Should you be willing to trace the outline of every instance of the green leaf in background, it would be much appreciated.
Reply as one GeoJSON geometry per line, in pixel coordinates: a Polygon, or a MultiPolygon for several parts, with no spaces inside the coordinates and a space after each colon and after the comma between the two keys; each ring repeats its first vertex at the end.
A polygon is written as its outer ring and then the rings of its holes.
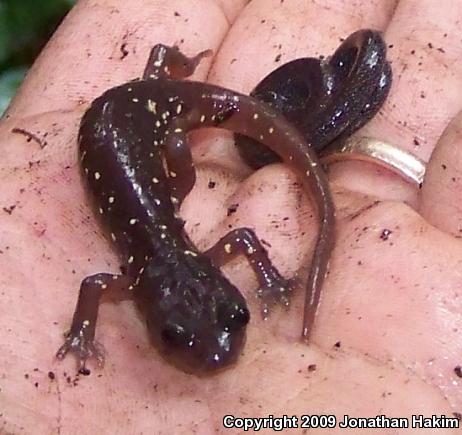
{"type": "Polygon", "coordinates": [[[76,0],[0,0],[0,116],[23,77],[26,70],[32,63],[69,9],[73,6],[76,0]]]}
{"type": "Polygon", "coordinates": [[[10,31],[9,33],[7,22],[6,7],[4,3],[0,0],[0,64],[5,62],[10,52],[9,45],[10,36],[9,38],[10,31]]]}
{"type": "Polygon", "coordinates": [[[23,67],[13,68],[4,72],[0,74],[0,115],[5,111],[11,99],[14,95],[18,87],[21,83],[25,75],[27,68],[23,67]]]}

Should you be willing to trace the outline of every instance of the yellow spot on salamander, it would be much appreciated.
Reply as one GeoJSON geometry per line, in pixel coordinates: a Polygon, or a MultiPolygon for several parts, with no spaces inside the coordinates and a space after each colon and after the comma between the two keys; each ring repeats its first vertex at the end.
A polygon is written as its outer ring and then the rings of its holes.
{"type": "Polygon", "coordinates": [[[111,196],[108,198],[108,202],[112,204],[113,202],[114,204],[115,198],[112,196],[111,196]]]}
{"type": "Polygon", "coordinates": [[[227,254],[230,254],[232,251],[231,245],[230,243],[226,243],[224,246],[224,249],[227,254]]]}
{"type": "Polygon", "coordinates": [[[153,177],[152,180],[153,183],[155,184],[159,183],[159,179],[155,177],[153,177]]]}
{"type": "Polygon", "coordinates": [[[268,130],[268,131],[271,135],[274,131],[274,128],[272,127],[271,126],[268,130]]]}
{"type": "Polygon", "coordinates": [[[206,117],[207,116],[203,115],[200,117],[200,121],[201,123],[205,122],[206,117]]]}
{"type": "Polygon", "coordinates": [[[176,133],[180,133],[184,131],[180,128],[177,128],[173,131],[176,133]]]}
{"type": "Polygon", "coordinates": [[[131,224],[129,225],[133,225],[136,224],[138,220],[136,218],[132,218],[133,219],[130,219],[129,223],[131,224]]]}
{"type": "Polygon", "coordinates": [[[134,259],[133,255],[132,257],[131,255],[128,259],[128,262],[129,264],[133,263],[134,259]]]}
{"type": "Polygon", "coordinates": [[[169,173],[172,178],[174,178],[178,175],[173,171],[170,171],[169,173]]]}
{"type": "Polygon", "coordinates": [[[182,105],[180,104],[178,104],[176,108],[176,113],[179,114],[181,113],[182,109],[182,105]]]}
{"type": "Polygon", "coordinates": [[[157,110],[157,103],[154,101],[150,99],[148,99],[147,105],[148,111],[149,111],[155,114],[157,113],[156,108],[157,110]]]}
{"type": "Polygon", "coordinates": [[[259,115],[256,113],[254,113],[253,118],[255,120],[259,118],[259,115]]]}
{"type": "Polygon", "coordinates": [[[99,180],[101,178],[101,174],[99,172],[95,172],[94,176],[95,180],[99,180]]]}
{"type": "Polygon", "coordinates": [[[189,255],[195,257],[197,257],[198,254],[196,252],[189,250],[185,250],[184,253],[185,255],[189,255]]]}

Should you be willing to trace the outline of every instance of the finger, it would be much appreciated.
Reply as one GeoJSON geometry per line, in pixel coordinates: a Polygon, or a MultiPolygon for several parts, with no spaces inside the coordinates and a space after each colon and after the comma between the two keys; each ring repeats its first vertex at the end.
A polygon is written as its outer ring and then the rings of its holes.
{"type": "MultiPolygon", "coordinates": [[[[91,100],[108,88],[141,76],[148,53],[154,44],[160,42],[172,45],[177,44],[187,53],[197,53],[206,49],[217,50],[230,24],[223,10],[213,0],[172,1],[171,2],[139,0],[133,2],[101,0],[99,1],[81,1],[69,14],[34,64],[8,112],[8,116],[14,117],[61,110],[71,110],[91,100]]],[[[242,1],[230,1],[228,9],[230,14],[235,13],[242,1]]],[[[203,78],[206,72],[208,59],[201,65],[196,77],[203,78]]]]}
{"type": "Polygon", "coordinates": [[[414,153],[424,160],[428,159],[437,141],[447,124],[462,107],[462,48],[454,36],[459,33],[459,20],[462,16],[462,4],[458,2],[449,2],[442,5],[432,0],[417,1],[413,0],[402,0],[399,4],[385,34],[388,43],[391,47],[389,53],[393,63],[394,83],[389,97],[386,102],[381,116],[369,125],[369,130],[381,139],[390,141],[394,144],[414,153]]]}
{"type": "MultiPolygon", "coordinates": [[[[382,2],[363,2],[353,5],[337,0],[322,3],[299,1],[284,2],[279,0],[264,1],[258,0],[250,3],[231,28],[224,41],[208,77],[210,82],[243,92],[248,93],[270,72],[288,61],[301,57],[331,55],[342,39],[360,28],[384,29],[393,13],[396,1],[382,2]]],[[[226,167],[234,170],[237,175],[246,175],[246,169],[236,151],[231,135],[224,133],[213,136],[221,139],[219,146],[215,141],[202,139],[201,143],[193,142],[196,147],[193,151],[196,162],[218,161],[226,162],[226,167]]]]}
{"type": "MultiPolygon", "coordinates": [[[[378,116],[358,134],[371,136],[412,152],[424,160],[428,160],[437,140],[450,120],[462,108],[462,48],[455,37],[459,32],[458,20],[462,17],[462,4],[458,2],[449,2],[442,5],[431,0],[420,1],[410,0],[402,0],[398,5],[385,34],[389,46],[388,55],[392,62],[393,76],[393,83],[390,94],[378,116]]],[[[333,179],[349,189],[377,196],[382,199],[390,199],[404,201],[416,207],[418,203],[418,192],[412,185],[385,171],[364,163],[351,163],[347,162],[331,167],[333,179]]]]}
{"type": "Polygon", "coordinates": [[[460,193],[462,189],[462,180],[460,176],[462,169],[462,132],[461,127],[462,113],[459,113],[447,127],[432,155],[428,164],[424,183],[421,194],[420,212],[425,219],[436,227],[458,238],[462,237],[462,197],[460,193]]]}

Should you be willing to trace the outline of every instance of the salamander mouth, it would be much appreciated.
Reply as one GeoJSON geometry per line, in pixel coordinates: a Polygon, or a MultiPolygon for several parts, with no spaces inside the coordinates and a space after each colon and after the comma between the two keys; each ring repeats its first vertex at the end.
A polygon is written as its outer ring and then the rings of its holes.
{"type": "Polygon", "coordinates": [[[234,366],[238,360],[246,341],[246,333],[244,327],[242,331],[236,332],[230,337],[229,346],[225,350],[219,340],[212,346],[209,339],[205,339],[203,343],[197,343],[195,348],[194,345],[189,348],[175,348],[168,346],[164,343],[160,346],[157,338],[156,340],[157,348],[160,354],[167,362],[183,372],[201,377],[211,376],[222,372],[234,366]]]}

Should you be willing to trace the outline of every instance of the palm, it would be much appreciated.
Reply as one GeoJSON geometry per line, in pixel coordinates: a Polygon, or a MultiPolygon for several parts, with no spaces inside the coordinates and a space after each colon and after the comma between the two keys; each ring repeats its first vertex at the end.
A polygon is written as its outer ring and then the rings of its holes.
{"type": "MultiPolygon", "coordinates": [[[[224,5],[229,20],[240,17],[230,29],[219,6],[201,12],[199,8],[176,10],[162,2],[145,2],[142,15],[122,1],[98,9],[81,2],[44,53],[1,126],[4,140],[3,153],[2,225],[3,291],[1,310],[3,337],[3,415],[10,433],[20,426],[36,433],[48,433],[59,427],[72,434],[79,420],[80,432],[89,433],[97,427],[107,433],[175,428],[175,433],[189,433],[192,427],[204,434],[222,430],[222,415],[229,414],[244,416],[331,414],[408,416],[413,413],[449,415],[460,410],[461,400],[454,368],[460,364],[460,275],[461,243],[450,234],[458,234],[458,154],[454,144],[461,139],[455,127],[432,159],[422,193],[391,175],[361,162],[331,166],[331,178],[338,211],[337,242],[311,346],[300,343],[302,292],[295,299],[289,314],[277,310],[267,322],[260,320],[253,290],[256,282],[244,261],[237,261],[224,270],[247,296],[253,313],[244,354],[236,367],[209,379],[188,376],[167,365],[149,345],[143,324],[131,303],[102,306],[98,333],[108,352],[106,367],[73,384],[65,379],[76,370],[72,360],[57,364],[51,359],[69,322],[81,277],[98,271],[117,271],[118,261],[102,237],[91,215],[78,174],[75,149],[77,126],[86,103],[108,87],[139,75],[150,46],[160,40],[174,43],[184,39],[183,51],[192,54],[209,47],[216,51],[228,30],[208,80],[246,92],[275,65],[273,61],[282,51],[282,62],[299,55],[329,53],[338,43],[338,39],[361,27],[386,27],[392,12],[391,2],[383,2],[382,15],[364,3],[361,22],[342,22],[339,17],[305,2],[283,3],[253,2],[243,10],[238,0],[224,5]],[[43,148],[21,135],[10,133],[13,128],[27,129],[48,143],[43,148]],[[130,55],[123,57],[119,47],[125,42],[130,55]],[[328,33],[330,20],[338,20],[338,27],[328,33]],[[165,39],[163,31],[168,28],[176,33],[165,39]],[[324,38],[315,41],[316,27],[324,38]],[[48,378],[49,370],[55,372],[56,380],[48,378]],[[159,18],[159,8],[168,11],[159,18]]],[[[308,198],[301,197],[294,175],[285,165],[270,166],[251,175],[238,160],[229,136],[208,132],[195,135],[193,146],[199,172],[197,185],[181,209],[191,235],[201,248],[209,247],[233,222],[255,227],[257,234],[271,244],[270,255],[285,275],[293,274],[314,238],[316,225],[308,198]],[[226,217],[227,206],[239,203],[236,213],[226,217]]],[[[427,159],[446,123],[455,115],[461,97],[456,51],[436,52],[427,46],[430,37],[435,48],[450,43],[455,17],[462,16],[462,10],[440,11],[438,17],[445,30],[430,36],[417,27],[412,44],[406,39],[414,17],[404,4],[399,6],[386,34],[397,80],[382,116],[367,127],[368,134],[408,148],[427,159]],[[426,60],[419,66],[408,54],[413,48],[426,60]],[[440,70],[440,58],[452,68],[440,70]],[[424,88],[425,98],[415,98],[424,88]],[[416,136],[420,146],[413,145],[416,136]]],[[[420,7],[420,22],[428,22],[434,11],[420,7]]],[[[205,79],[205,66],[194,78],[205,79]]]]}

